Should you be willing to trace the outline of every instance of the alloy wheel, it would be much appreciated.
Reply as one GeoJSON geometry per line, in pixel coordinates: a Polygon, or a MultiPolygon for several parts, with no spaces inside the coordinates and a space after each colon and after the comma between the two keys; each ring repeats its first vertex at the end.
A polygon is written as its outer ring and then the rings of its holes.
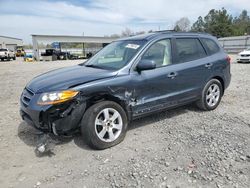
{"type": "Polygon", "coordinates": [[[206,101],[208,106],[213,107],[218,103],[220,98],[220,94],[221,94],[219,86],[216,84],[212,84],[208,89],[206,95],[206,101]]]}
{"type": "Polygon", "coordinates": [[[105,142],[112,142],[116,140],[120,135],[122,131],[123,123],[121,115],[118,111],[112,108],[105,108],[96,116],[95,123],[95,131],[99,139],[105,142]]]}

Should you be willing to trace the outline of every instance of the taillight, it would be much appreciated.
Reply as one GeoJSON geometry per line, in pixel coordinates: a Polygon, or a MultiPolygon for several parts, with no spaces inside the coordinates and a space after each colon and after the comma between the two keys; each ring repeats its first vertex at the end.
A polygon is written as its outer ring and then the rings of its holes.
{"type": "Polygon", "coordinates": [[[231,59],[228,55],[226,59],[228,63],[231,63],[231,59]]]}

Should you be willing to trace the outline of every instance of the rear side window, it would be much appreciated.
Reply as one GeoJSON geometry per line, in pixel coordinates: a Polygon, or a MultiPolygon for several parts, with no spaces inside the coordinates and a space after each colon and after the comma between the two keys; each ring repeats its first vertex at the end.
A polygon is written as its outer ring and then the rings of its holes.
{"type": "Polygon", "coordinates": [[[202,58],[206,56],[206,53],[203,47],[198,39],[192,38],[178,38],[180,39],[176,39],[176,45],[177,51],[178,63],[191,61],[196,60],[202,58]]]}
{"type": "Polygon", "coordinates": [[[205,38],[201,39],[202,41],[206,47],[209,54],[211,55],[216,53],[219,52],[220,48],[219,47],[213,40],[205,38]]]}

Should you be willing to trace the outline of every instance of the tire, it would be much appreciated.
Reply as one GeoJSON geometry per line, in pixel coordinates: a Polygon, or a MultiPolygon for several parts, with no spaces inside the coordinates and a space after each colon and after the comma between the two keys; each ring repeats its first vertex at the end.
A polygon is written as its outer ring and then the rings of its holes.
{"type": "Polygon", "coordinates": [[[7,61],[11,61],[9,60],[11,59],[9,55],[8,54],[7,61]]]}
{"type": "Polygon", "coordinates": [[[16,56],[15,57],[14,55],[13,60],[16,60],[16,56]]]}
{"type": "Polygon", "coordinates": [[[114,102],[110,101],[104,101],[96,104],[88,108],[83,117],[81,123],[81,132],[83,137],[89,146],[95,149],[99,149],[99,150],[108,148],[116,145],[123,141],[125,137],[127,129],[128,123],[127,115],[122,107],[118,104],[114,102]],[[115,113],[117,117],[113,121],[111,120],[115,113]],[[107,114],[112,117],[107,118],[107,114]],[[107,111],[106,116],[104,115],[107,111]]]}
{"type": "Polygon", "coordinates": [[[201,99],[196,103],[199,109],[200,108],[201,110],[210,111],[216,109],[220,102],[223,94],[223,89],[222,85],[220,81],[216,79],[211,79],[205,86],[203,89],[201,97],[201,99]]]}

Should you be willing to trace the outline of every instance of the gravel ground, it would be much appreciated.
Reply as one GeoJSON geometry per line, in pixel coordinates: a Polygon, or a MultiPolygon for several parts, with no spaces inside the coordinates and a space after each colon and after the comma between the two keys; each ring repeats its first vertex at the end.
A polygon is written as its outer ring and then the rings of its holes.
{"type": "Polygon", "coordinates": [[[1,173],[0,180],[1,187],[104,187],[209,187],[249,187],[250,183],[250,89],[250,64],[232,64],[232,81],[222,100],[220,105],[216,110],[209,112],[203,112],[190,105],[160,113],[132,122],[126,137],[122,143],[112,148],[101,151],[95,151],[86,146],[79,135],[65,141],[54,148],[54,155],[46,155],[38,158],[33,152],[39,136],[35,130],[22,121],[19,115],[19,97],[26,83],[36,75],[53,69],[79,63],[79,61],[24,63],[18,58],[16,61],[6,62],[0,62],[0,85],[1,89],[0,102],[0,169],[1,173]]]}

